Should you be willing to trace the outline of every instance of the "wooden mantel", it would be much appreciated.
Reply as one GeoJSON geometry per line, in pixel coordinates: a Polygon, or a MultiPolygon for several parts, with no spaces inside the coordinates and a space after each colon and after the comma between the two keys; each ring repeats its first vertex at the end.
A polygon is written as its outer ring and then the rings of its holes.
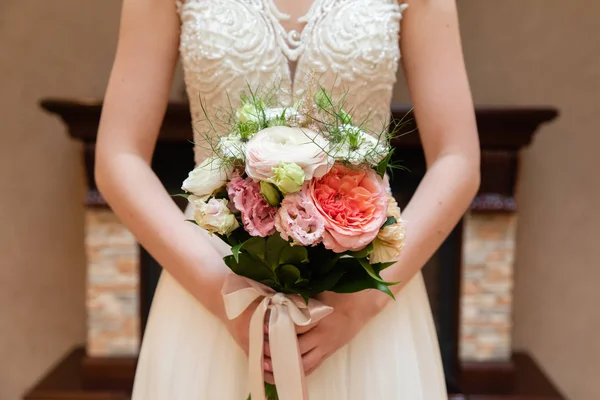
{"type": "MultiPolygon", "coordinates": [[[[540,126],[555,119],[559,111],[550,107],[477,107],[476,114],[482,153],[482,183],[477,197],[470,208],[476,212],[511,212],[516,211],[515,192],[520,150],[530,144],[540,126]]],[[[25,396],[25,400],[58,399],[127,399],[131,387],[136,360],[132,358],[118,359],[95,359],[86,357],[84,349],[77,349],[62,361],[25,396]]],[[[457,386],[461,393],[451,399],[490,400],[524,400],[535,399],[556,400],[563,399],[533,361],[526,354],[516,354],[509,363],[465,364],[458,366],[457,386]]],[[[192,128],[190,122],[189,106],[187,102],[170,102],[167,108],[152,163],[152,167],[168,190],[178,191],[182,179],[193,166],[192,128]]],[[[102,107],[102,101],[91,100],[45,99],[39,103],[43,109],[60,117],[72,138],[83,143],[83,151],[89,190],[87,202],[89,206],[106,206],[95,185],[93,171],[96,136],[102,107]]],[[[415,122],[409,107],[396,106],[391,109],[394,121],[411,121],[403,126],[401,134],[393,141],[396,156],[412,169],[410,180],[413,185],[417,184],[425,169],[423,153],[415,122]]],[[[460,284],[460,254],[451,262],[457,267],[443,278],[450,281],[451,301],[448,310],[448,325],[451,340],[458,341],[458,291],[460,284]]],[[[148,310],[151,293],[141,292],[142,326],[148,310]]],[[[141,274],[142,284],[148,277],[141,274]]],[[[458,357],[454,347],[454,361],[458,357]]],[[[460,237],[460,227],[455,235],[460,237]]]]}
{"type": "MultiPolygon", "coordinates": [[[[484,106],[475,108],[482,150],[517,150],[531,143],[533,136],[541,125],[555,119],[558,115],[558,111],[551,107],[519,107],[484,106]]],[[[95,143],[102,105],[102,101],[90,100],[74,100],[50,98],[40,101],[41,107],[47,111],[60,117],[68,128],[68,132],[71,137],[87,143],[95,143]]],[[[189,121],[189,104],[185,102],[170,102],[167,108],[162,130],[159,137],[159,141],[179,141],[189,139],[193,136],[189,121]]],[[[398,138],[394,141],[398,146],[421,147],[418,134],[410,134],[398,138]]],[[[392,106],[392,115],[397,120],[412,120],[411,108],[404,106],[392,106]]],[[[411,131],[416,127],[412,124],[406,127],[406,131],[411,131]]]]}
{"type": "MultiPolygon", "coordinates": [[[[518,156],[520,149],[530,144],[540,126],[555,119],[558,115],[558,111],[550,107],[485,107],[476,107],[476,115],[482,152],[482,182],[479,194],[472,206],[472,210],[493,211],[515,211],[514,193],[518,166],[518,156]]],[[[92,191],[91,204],[95,201],[93,170],[94,148],[102,106],[102,101],[90,100],[45,99],[40,102],[41,107],[47,111],[60,117],[65,124],[71,137],[84,143],[88,182],[92,191]]],[[[176,146],[183,143],[188,148],[175,150],[184,152],[192,150],[187,141],[193,139],[188,102],[170,102],[167,108],[158,141],[159,145],[176,146]]],[[[391,111],[394,121],[407,121],[400,134],[393,142],[396,148],[396,152],[402,159],[414,157],[420,152],[421,144],[417,128],[410,108],[405,106],[393,106],[391,111]]],[[[166,186],[169,187],[169,179],[165,176],[166,186]]],[[[156,172],[160,175],[161,169],[159,164],[156,172]]]]}

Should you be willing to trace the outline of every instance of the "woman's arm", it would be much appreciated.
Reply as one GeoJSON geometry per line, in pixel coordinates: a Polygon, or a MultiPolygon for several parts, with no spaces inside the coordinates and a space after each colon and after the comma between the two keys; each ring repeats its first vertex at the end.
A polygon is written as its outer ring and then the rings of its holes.
{"type": "MultiPolygon", "coordinates": [[[[409,5],[403,22],[401,46],[405,73],[424,150],[428,168],[426,174],[402,215],[407,231],[404,249],[396,264],[385,271],[385,279],[406,283],[419,271],[447,237],[465,212],[479,187],[480,179],[480,150],[472,99],[463,58],[455,0],[406,0],[409,5]]],[[[392,288],[397,294],[402,288],[402,284],[392,288]]]]}
{"type": "Polygon", "coordinates": [[[225,268],[214,268],[223,260],[204,238],[197,227],[184,221],[184,217],[151,169],[150,162],[165,111],[178,54],[179,32],[179,22],[173,0],[124,0],[118,48],[105,99],[98,136],[95,174],[97,185],[114,211],[140,242],[173,277],[218,317],[225,320],[224,308],[220,294],[225,268]]]}
{"type": "MultiPolygon", "coordinates": [[[[403,286],[410,281],[439,247],[463,215],[479,187],[479,146],[473,106],[462,53],[455,0],[407,0],[409,7],[403,20],[401,48],[403,52],[404,67],[426,158],[428,169],[425,176],[402,215],[407,227],[404,250],[395,264],[384,271],[383,278],[389,281],[399,281],[403,283],[390,288],[396,293],[400,292],[403,286]]],[[[335,312],[319,322],[317,326],[299,339],[305,371],[310,374],[328,357],[354,337],[371,317],[377,314],[390,300],[390,296],[374,290],[347,295],[327,292],[320,297],[327,304],[333,306],[335,312]]]]}

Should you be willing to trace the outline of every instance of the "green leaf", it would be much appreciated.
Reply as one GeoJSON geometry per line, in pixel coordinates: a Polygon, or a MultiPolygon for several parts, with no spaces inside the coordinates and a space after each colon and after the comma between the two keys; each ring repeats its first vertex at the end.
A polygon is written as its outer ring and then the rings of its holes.
{"type": "Polygon", "coordinates": [[[369,289],[375,289],[385,293],[395,299],[393,294],[387,285],[372,279],[369,275],[364,275],[361,277],[354,275],[348,275],[350,276],[345,276],[334,286],[329,290],[336,293],[354,293],[369,289]]]}
{"type": "Polygon", "coordinates": [[[321,243],[319,245],[311,247],[306,248],[308,253],[308,257],[311,262],[307,268],[311,271],[318,276],[324,275],[328,273],[335,268],[342,254],[336,254],[331,251],[326,249],[321,243]]]}
{"type": "Polygon", "coordinates": [[[186,219],[185,222],[189,222],[194,224],[197,225],[199,224],[194,220],[192,219],[186,219]]]}
{"type": "Polygon", "coordinates": [[[394,261],[390,262],[385,262],[381,263],[371,264],[372,266],[375,271],[380,272],[385,269],[396,263],[397,262],[394,261]]]}
{"type": "Polygon", "coordinates": [[[247,252],[263,261],[265,260],[266,244],[266,239],[262,237],[252,237],[241,244],[241,249],[247,252]]]}
{"type": "Polygon", "coordinates": [[[382,226],[381,229],[382,229],[388,226],[396,224],[397,222],[396,218],[392,216],[389,216],[386,221],[382,226]]]}
{"type": "Polygon", "coordinates": [[[393,150],[391,150],[383,160],[379,162],[375,169],[379,176],[383,178],[384,175],[393,155],[393,150]]]}
{"type": "Polygon", "coordinates": [[[279,264],[293,264],[295,265],[309,262],[308,256],[308,252],[305,247],[299,246],[287,246],[289,247],[284,247],[280,254],[279,260],[279,264]]]}
{"type": "Polygon", "coordinates": [[[358,260],[360,264],[370,277],[378,281],[383,283],[384,281],[374,269],[367,259],[356,259],[358,260]]]}
{"type": "Polygon", "coordinates": [[[360,264],[370,277],[379,282],[387,286],[398,284],[400,282],[387,282],[382,279],[379,274],[374,270],[372,265],[371,265],[367,259],[358,259],[358,260],[360,264]]]}
{"type": "Polygon", "coordinates": [[[266,383],[265,384],[265,394],[267,398],[267,400],[279,400],[279,399],[276,387],[273,385],[266,383]]]}
{"type": "Polygon", "coordinates": [[[308,304],[309,300],[311,296],[310,292],[309,292],[302,290],[298,290],[297,293],[298,294],[302,297],[305,302],[305,304],[308,304]]]}
{"type": "Polygon", "coordinates": [[[265,260],[267,264],[274,272],[280,264],[279,262],[282,251],[287,247],[290,247],[289,243],[280,237],[280,235],[276,233],[268,237],[266,241],[265,260]]]}
{"type": "Polygon", "coordinates": [[[188,199],[188,198],[191,194],[184,193],[182,194],[172,194],[171,197],[181,197],[187,199],[188,199]]]}
{"type": "Polygon", "coordinates": [[[346,252],[346,254],[358,259],[362,259],[368,257],[372,252],[374,247],[372,242],[371,241],[364,249],[357,251],[354,252],[350,251],[346,252]]]}
{"type": "Polygon", "coordinates": [[[285,287],[289,288],[293,287],[296,282],[301,279],[301,275],[300,271],[296,266],[289,264],[285,264],[277,269],[277,273],[280,279],[283,283],[285,287]]]}
{"type": "Polygon", "coordinates": [[[377,283],[374,288],[384,293],[388,294],[391,298],[395,300],[395,297],[393,293],[386,284],[377,283]]]}
{"type": "Polygon", "coordinates": [[[232,246],[231,251],[234,258],[236,262],[239,262],[239,256],[241,248],[242,247],[244,243],[239,243],[238,245],[232,246]]]}
{"type": "Polygon", "coordinates": [[[315,296],[323,292],[331,290],[332,288],[336,286],[345,273],[345,271],[341,269],[337,269],[321,278],[311,280],[310,285],[311,296],[315,296]]]}
{"type": "Polygon", "coordinates": [[[248,253],[241,252],[238,257],[237,261],[233,255],[225,256],[223,259],[227,266],[236,274],[260,282],[269,281],[267,280],[277,281],[277,280],[272,271],[264,264],[248,253]]]}
{"type": "Polygon", "coordinates": [[[242,243],[252,238],[244,229],[239,228],[230,233],[229,233],[227,237],[230,245],[234,245],[242,243]]]}
{"type": "Polygon", "coordinates": [[[300,277],[300,279],[299,277],[295,283],[295,286],[305,287],[309,285],[307,284],[310,284],[310,281],[311,280],[300,277]]]}

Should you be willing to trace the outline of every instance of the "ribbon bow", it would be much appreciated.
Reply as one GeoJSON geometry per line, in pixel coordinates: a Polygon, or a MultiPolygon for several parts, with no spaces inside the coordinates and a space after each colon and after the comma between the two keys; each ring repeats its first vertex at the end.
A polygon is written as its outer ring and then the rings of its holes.
{"type": "Polygon", "coordinates": [[[280,400],[308,400],[304,372],[296,332],[295,326],[306,326],[317,322],[332,312],[333,308],[325,305],[314,299],[309,299],[308,305],[299,295],[285,295],[257,282],[231,273],[226,280],[223,289],[223,296],[227,315],[229,319],[235,319],[247,309],[256,299],[263,298],[251,318],[249,340],[249,381],[252,400],[266,400],[263,365],[264,359],[264,333],[263,324],[267,310],[271,310],[269,322],[269,336],[274,377],[280,400]]]}

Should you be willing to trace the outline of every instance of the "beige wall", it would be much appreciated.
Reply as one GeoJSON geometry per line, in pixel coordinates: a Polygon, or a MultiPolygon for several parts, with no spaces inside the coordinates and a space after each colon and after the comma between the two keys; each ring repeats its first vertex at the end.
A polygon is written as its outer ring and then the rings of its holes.
{"type": "MultiPolygon", "coordinates": [[[[515,347],[529,349],[573,400],[590,400],[600,398],[600,343],[599,290],[600,272],[595,239],[600,237],[600,218],[593,207],[600,204],[600,188],[592,171],[598,171],[596,152],[600,144],[596,119],[600,112],[597,94],[600,89],[600,45],[597,25],[600,3],[584,0],[563,1],[555,0],[459,0],[466,58],[477,104],[548,104],[560,107],[562,119],[541,131],[532,147],[525,153],[520,186],[520,218],[516,273],[515,347]]],[[[75,344],[85,340],[83,225],[83,179],[77,145],[66,139],[62,123],[40,111],[35,102],[43,96],[100,97],[104,91],[116,39],[120,0],[85,2],[74,0],[1,0],[0,5],[0,171],[0,332],[0,399],[13,400],[56,359],[75,344]]],[[[399,90],[397,100],[407,98],[399,90]]]]}
{"type": "MultiPolygon", "coordinates": [[[[102,98],[112,63],[117,39],[121,0],[82,1],[78,0],[0,0],[0,352],[0,400],[16,400],[53,363],[74,346],[85,342],[85,299],[84,210],[82,204],[85,194],[85,183],[78,144],[69,139],[60,120],[43,112],[36,104],[42,97],[102,98]]],[[[176,85],[171,95],[175,97],[182,92],[176,85]]]]}
{"type": "Polygon", "coordinates": [[[41,97],[51,96],[82,97],[101,97],[105,87],[117,33],[119,1],[82,2],[77,0],[0,0],[0,199],[0,400],[19,400],[23,391],[53,363],[73,346],[85,340],[84,288],[85,276],[85,259],[83,251],[83,215],[84,181],[79,154],[80,147],[69,140],[60,121],[42,112],[36,104],[41,97]]]}
{"type": "Polygon", "coordinates": [[[476,104],[517,105],[554,105],[562,111],[560,119],[540,131],[531,147],[524,153],[519,188],[519,223],[515,273],[514,346],[531,352],[571,400],[596,400],[600,398],[600,289],[600,264],[598,240],[600,236],[600,215],[596,210],[600,202],[600,186],[598,182],[600,138],[599,122],[600,112],[600,3],[587,0],[562,1],[558,0],[459,0],[465,53],[476,104]]]}

